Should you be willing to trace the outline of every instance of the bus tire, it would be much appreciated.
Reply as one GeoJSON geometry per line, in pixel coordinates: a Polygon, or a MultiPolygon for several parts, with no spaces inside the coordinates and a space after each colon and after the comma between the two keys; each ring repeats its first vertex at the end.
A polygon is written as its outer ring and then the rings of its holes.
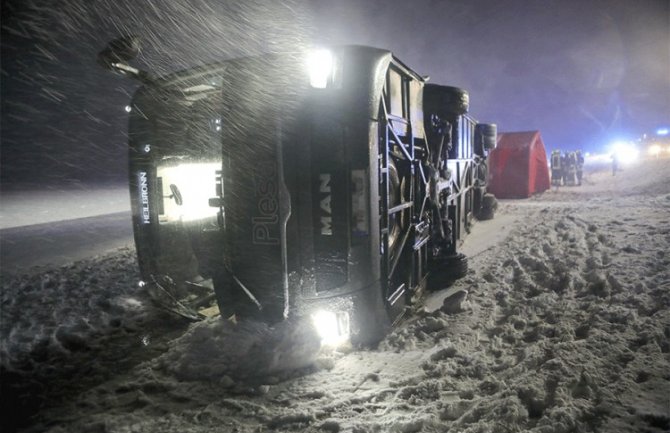
{"type": "Polygon", "coordinates": [[[457,280],[467,275],[468,269],[468,257],[461,253],[457,253],[450,256],[442,257],[433,261],[431,265],[428,281],[428,289],[432,291],[444,289],[452,284],[457,280]]]}
{"type": "Polygon", "coordinates": [[[469,93],[464,89],[456,87],[431,84],[427,84],[424,89],[424,94],[425,108],[428,112],[436,114],[441,117],[450,117],[464,115],[469,111],[469,93]]]}
{"type": "Polygon", "coordinates": [[[493,218],[496,210],[498,206],[498,203],[496,198],[493,194],[487,193],[483,195],[482,202],[482,206],[479,213],[478,219],[483,221],[484,220],[489,220],[493,218]]]}

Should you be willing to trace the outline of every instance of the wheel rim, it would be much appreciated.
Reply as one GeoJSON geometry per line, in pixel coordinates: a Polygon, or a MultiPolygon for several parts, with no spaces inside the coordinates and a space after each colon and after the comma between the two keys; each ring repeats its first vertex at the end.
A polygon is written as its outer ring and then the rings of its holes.
{"type": "MultiPolygon", "coordinates": [[[[401,181],[395,163],[391,160],[388,167],[389,171],[389,209],[406,202],[405,192],[406,188],[405,178],[401,181]]],[[[388,244],[389,252],[394,255],[397,248],[403,231],[405,227],[405,210],[397,212],[390,216],[389,221],[389,229],[388,244]]]]}

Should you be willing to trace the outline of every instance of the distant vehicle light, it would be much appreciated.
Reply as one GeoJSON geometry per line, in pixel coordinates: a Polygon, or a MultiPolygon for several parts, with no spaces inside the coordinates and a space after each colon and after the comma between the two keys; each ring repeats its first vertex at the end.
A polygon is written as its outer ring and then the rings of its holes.
{"type": "Polygon", "coordinates": [[[320,336],[322,345],[329,346],[337,346],[346,342],[349,338],[349,315],[345,312],[334,312],[322,310],[319,310],[312,315],[312,320],[317,332],[320,336]]]}
{"type": "Polygon", "coordinates": [[[307,60],[307,66],[309,75],[310,85],[315,88],[323,89],[327,87],[328,83],[332,80],[335,64],[333,55],[331,51],[324,49],[316,49],[309,53],[307,60]]]}
{"type": "Polygon", "coordinates": [[[657,135],[662,136],[668,135],[670,133],[670,129],[666,128],[659,128],[656,132],[657,135]]]}
{"type": "Polygon", "coordinates": [[[611,151],[609,152],[616,156],[620,163],[629,163],[634,162],[638,159],[639,155],[638,149],[634,146],[628,143],[624,142],[614,142],[610,147],[611,151]]]}
{"type": "Polygon", "coordinates": [[[649,155],[653,156],[657,156],[661,153],[662,149],[660,145],[653,145],[649,147],[648,151],[649,155]]]}

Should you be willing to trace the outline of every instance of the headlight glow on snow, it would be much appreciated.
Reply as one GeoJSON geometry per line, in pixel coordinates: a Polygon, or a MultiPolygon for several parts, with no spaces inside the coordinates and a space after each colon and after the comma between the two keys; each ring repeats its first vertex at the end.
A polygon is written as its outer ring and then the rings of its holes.
{"type": "Polygon", "coordinates": [[[343,312],[335,312],[320,310],[312,314],[313,323],[321,339],[322,345],[329,346],[336,346],[347,341],[349,337],[349,317],[347,313],[343,312]]]}
{"type": "Polygon", "coordinates": [[[327,87],[328,83],[332,80],[333,76],[335,63],[333,55],[331,51],[324,49],[315,49],[308,54],[307,61],[307,67],[309,75],[310,84],[312,87],[322,89],[327,87]]]}

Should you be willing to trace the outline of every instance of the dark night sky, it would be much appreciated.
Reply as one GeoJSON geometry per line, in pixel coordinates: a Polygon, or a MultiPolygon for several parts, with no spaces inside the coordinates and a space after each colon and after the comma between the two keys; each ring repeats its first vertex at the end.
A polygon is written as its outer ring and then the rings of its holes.
{"type": "Polygon", "coordinates": [[[59,4],[46,0],[2,0],[2,119],[2,184],[31,183],[50,188],[74,183],[85,186],[124,180],[126,175],[125,144],[126,115],[124,108],[136,84],[105,72],[95,64],[95,56],[108,40],[126,31],[142,36],[146,45],[140,61],[153,71],[164,72],[240,54],[280,50],[313,41],[328,43],[356,43],[388,48],[422,75],[430,75],[432,82],[463,87],[471,91],[471,114],[483,121],[498,123],[500,131],[539,129],[548,148],[598,150],[616,137],[633,138],[670,123],[670,2],[666,0],[537,0],[365,1],[294,0],[270,7],[261,1],[99,1],[72,0],[59,4]]]}

